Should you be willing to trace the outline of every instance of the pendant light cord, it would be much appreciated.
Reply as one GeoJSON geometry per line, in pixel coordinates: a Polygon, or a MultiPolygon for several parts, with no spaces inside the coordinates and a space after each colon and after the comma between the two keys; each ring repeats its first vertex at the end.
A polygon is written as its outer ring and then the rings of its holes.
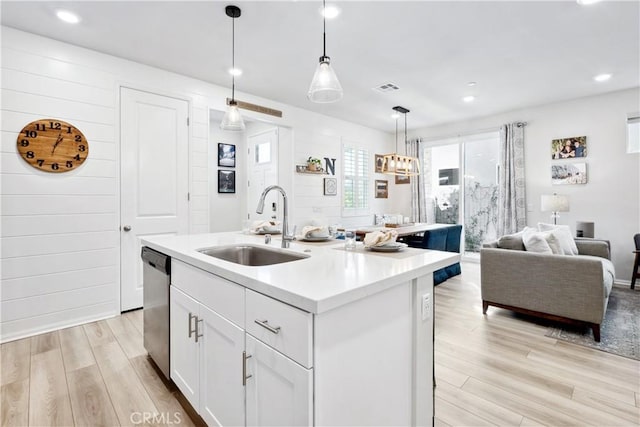
{"type": "Polygon", "coordinates": [[[395,132],[395,144],[396,154],[398,151],[398,117],[396,117],[395,124],[396,127],[395,132]]]}
{"type": "Polygon", "coordinates": [[[235,21],[236,17],[233,17],[232,20],[232,98],[231,102],[235,102],[235,21]]]}
{"type": "Polygon", "coordinates": [[[323,57],[326,57],[326,7],[325,0],[323,0],[323,57]]]}
{"type": "Polygon", "coordinates": [[[405,156],[407,153],[407,141],[408,143],[407,136],[407,113],[404,113],[404,126],[405,130],[404,134],[405,138],[405,156]]]}

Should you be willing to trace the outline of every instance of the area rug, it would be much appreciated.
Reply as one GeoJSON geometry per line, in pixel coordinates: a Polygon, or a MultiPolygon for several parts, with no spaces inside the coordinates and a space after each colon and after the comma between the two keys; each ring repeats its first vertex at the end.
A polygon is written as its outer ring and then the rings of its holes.
{"type": "Polygon", "coordinates": [[[608,306],[601,328],[601,342],[595,342],[590,328],[572,325],[556,324],[548,329],[545,336],[596,349],[640,361],[640,291],[627,289],[614,286],[609,299],[608,306]]]}

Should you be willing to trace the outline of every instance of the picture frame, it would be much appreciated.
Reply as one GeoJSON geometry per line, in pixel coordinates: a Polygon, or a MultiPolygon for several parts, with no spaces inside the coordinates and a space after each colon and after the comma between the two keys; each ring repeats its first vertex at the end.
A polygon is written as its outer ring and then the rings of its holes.
{"type": "Polygon", "coordinates": [[[324,195],[327,196],[333,196],[337,195],[337,179],[335,178],[324,178],[324,195]]]}
{"type": "Polygon", "coordinates": [[[388,198],[388,180],[375,180],[375,198],[384,198],[384,199],[388,198]]]}
{"type": "Polygon", "coordinates": [[[235,171],[231,170],[218,170],[218,193],[225,193],[230,194],[236,192],[236,180],[235,171]]]}
{"type": "Polygon", "coordinates": [[[411,181],[410,176],[400,175],[396,175],[395,178],[395,184],[410,184],[411,181]]]}
{"type": "Polygon", "coordinates": [[[383,172],[382,168],[383,168],[384,159],[384,155],[376,154],[375,153],[374,163],[375,173],[381,173],[383,172]]]}
{"type": "Polygon", "coordinates": [[[552,185],[574,185],[587,184],[588,180],[587,169],[587,163],[564,163],[566,164],[553,165],[551,171],[552,185]]]}
{"type": "Polygon", "coordinates": [[[555,139],[551,141],[551,157],[553,160],[557,160],[579,158],[583,158],[587,156],[587,145],[586,136],[579,136],[577,137],[555,139]]]}
{"type": "Polygon", "coordinates": [[[236,167],[236,147],[234,144],[218,143],[218,166],[227,167],[236,167]]]}

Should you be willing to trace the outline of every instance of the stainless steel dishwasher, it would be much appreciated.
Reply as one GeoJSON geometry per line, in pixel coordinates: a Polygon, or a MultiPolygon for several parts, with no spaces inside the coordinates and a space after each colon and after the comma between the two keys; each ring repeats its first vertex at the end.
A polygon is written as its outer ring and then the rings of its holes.
{"type": "Polygon", "coordinates": [[[142,248],[141,255],[143,263],[143,324],[144,346],[149,355],[166,378],[169,379],[170,373],[169,330],[170,326],[169,309],[169,295],[171,258],[146,246],[142,248]]]}

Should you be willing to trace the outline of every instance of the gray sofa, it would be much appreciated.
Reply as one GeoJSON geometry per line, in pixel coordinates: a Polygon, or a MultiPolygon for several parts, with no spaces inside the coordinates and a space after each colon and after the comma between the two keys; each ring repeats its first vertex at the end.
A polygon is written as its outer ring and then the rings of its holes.
{"type": "Polygon", "coordinates": [[[553,320],[577,324],[586,324],[592,328],[595,341],[600,341],[600,325],[604,318],[615,275],[613,265],[610,260],[610,244],[607,240],[587,239],[575,239],[579,255],[552,255],[527,252],[520,243],[495,241],[484,244],[481,250],[481,287],[484,315],[489,306],[493,306],[553,320]]]}

